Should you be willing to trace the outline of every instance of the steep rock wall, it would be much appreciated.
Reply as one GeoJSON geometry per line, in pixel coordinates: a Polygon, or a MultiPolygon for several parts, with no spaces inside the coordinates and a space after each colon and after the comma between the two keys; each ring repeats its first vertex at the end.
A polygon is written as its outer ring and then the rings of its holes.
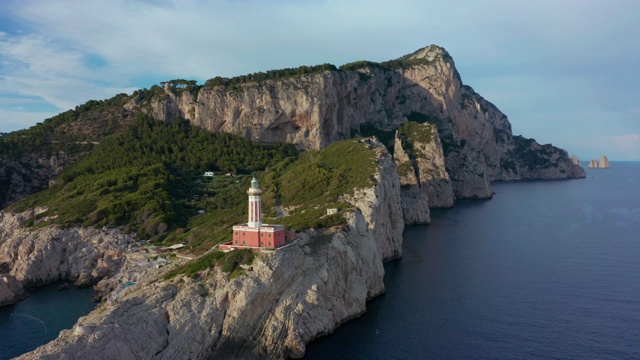
{"type": "Polygon", "coordinates": [[[535,178],[561,178],[584,177],[583,171],[571,163],[565,151],[554,147],[545,150],[554,153],[534,158],[524,156],[521,144],[513,135],[507,117],[468,86],[463,85],[452,59],[444,49],[432,45],[403,58],[416,64],[394,69],[373,66],[347,71],[327,71],[317,74],[242,84],[230,89],[223,86],[202,88],[195,94],[191,92],[171,93],[148,101],[133,98],[127,108],[147,111],[157,118],[168,122],[180,116],[205,129],[234,133],[263,142],[284,141],[299,144],[305,148],[318,149],[336,141],[348,138],[365,124],[387,131],[396,129],[407,120],[427,121],[437,126],[443,146],[447,171],[452,182],[455,198],[487,198],[493,196],[490,181],[535,178]]]}
{"type": "Polygon", "coordinates": [[[112,229],[104,230],[85,228],[61,228],[52,226],[36,229],[21,228],[20,224],[30,213],[15,214],[0,212],[0,275],[7,286],[0,286],[0,298],[4,304],[15,302],[23,296],[25,286],[43,285],[60,280],[72,280],[79,286],[87,286],[95,284],[101,279],[116,272],[124,261],[122,256],[131,238],[112,229]]]}
{"type": "Polygon", "coordinates": [[[396,132],[396,136],[394,142],[394,160],[397,166],[400,179],[401,191],[401,203],[403,212],[403,216],[405,224],[422,224],[431,223],[429,203],[429,197],[426,188],[421,185],[417,177],[414,165],[409,156],[404,150],[402,146],[401,141],[396,132]]]}
{"type": "Polygon", "coordinates": [[[82,358],[93,357],[127,359],[146,358],[150,359],[273,358],[301,357],[305,352],[305,344],[317,337],[331,332],[343,322],[365,312],[366,300],[383,292],[383,260],[399,257],[402,252],[402,234],[404,227],[400,202],[400,184],[394,162],[381,144],[364,139],[379,153],[379,168],[375,176],[376,184],[373,188],[361,189],[346,198],[355,208],[345,215],[349,225],[330,234],[304,233],[295,244],[277,252],[262,252],[245,275],[231,280],[217,269],[210,270],[197,279],[183,277],[167,281],[156,281],[162,270],[117,298],[115,293],[97,310],[79,320],[74,331],[63,331],[56,340],[20,357],[24,359],[82,358]]]}

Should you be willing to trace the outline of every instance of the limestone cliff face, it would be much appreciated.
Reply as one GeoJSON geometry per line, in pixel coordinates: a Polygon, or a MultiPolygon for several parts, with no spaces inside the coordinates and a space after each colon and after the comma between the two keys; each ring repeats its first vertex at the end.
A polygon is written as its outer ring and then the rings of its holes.
{"type": "Polygon", "coordinates": [[[588,167],[591,168],[598,168],[599,166],[598,161],[594,159],[593,158],[590,162],[588,167]]]}
{"type": "Polygon", "coordinates": [[[26,359],[93,358],[98,354],[100,358],[145,359],[275,358],[300,357],[305,353],[305,344],[317,337],[332,331],[343,322],[364,312],[366,300],[383,292],[383,260],[399,257],[402,251],[402,234],[404,227],[400,202],[400,184],[395,165],[385,148],[376,142],[368,142],[380,155],[375,187],[360,190],[346,198],[354,207],[353,211],[345,214],[349,225],[331,234],[304,233],[295,244],[277,252],[262,252],[244,275],[231,280],[217,269],[211,270],[196,279],[184,277],[167,281],[156,281],[163,269],[124,292],[114,291],[104,304],[89,315],[80,319],[74,331],[63,331],[57,339],[19,358],[26,359]]]}
{"type": "Polygon", "coordinates": [[[12,275],[4,274],[0,274],[0,306],[11,304],[27,296],[23,284],[17,280],[12,275]]]}
{"type": "Polygon", "coordinates": [[[259,141],[284,141],[299,144],[304,148],[317,149],[336,141],[348,138],[364,124],[388,131],[396,129],[407,120],[427,121],[436,125],[443,145],[446,168],[451,181],[454,194],[457,198],[487,198],[492,196],[491,181],[533,178],[561,178],[584,177],[583,171],[572,163],[565,151],[554,147],[541,146],[532,140],[513,137],[508,119],[492,104],[463,84],[452,59],[444,49],[432,45],[400,59],[409,64],[402,67],[369,66],[356,70],[327,71],[317,74],[242,84],[230,89],[223,86],[202,88],[196,93],[187,91],[174,94],[166,88],[163,96],[150,99],[135,98],[126,107],[148,112],[158,119],[169,121],[181,116],[206,129],[234,133],[259,141]],[[543,150],[546,154],[532,155],[536,150],[543,150]],[[535,144],[523,147],[523,141],[535,144]]]}
{"type": "Polygon", "coordinates": [[[101,279],[116,272],[124,260],[122,256],[130,239],[127,235],[120,234],[115,230],[103,230],[84,228],[69,228],[65,229],[51,226],[33,230],[20,227],[20,223],[31,213],[14,214],[0,212],[0,275],[6,285],[0,285],[0,305],[15,302],[23,296],[24,286],[42,285],[65,279],[74,281],[79,286],[87,286],[95,284],[101,279]]]}
{"type": "Polygon", "coordinates": [[[429,197],[426,188],[422,186],[417,177],[414,166],[408,155],[404,150],[402,146],[401,141],[396,132],[396,136],[394,146],[394,160],[397,165],[400,180],[401,190],[401,202],[403,213],[404,224],[420,224],[431,223],[429,203],[429,197]]]}
{"type": "Polygon", "coordinates": [[[396,131],[394,143],[394,159],[398,167],[402,189],[402,198],[403,210],[406,224],[430,223],[430,208],[449,207],[453,206],[454,198],[452,183],[446,170],[442,144],[436,126],[428,123],[421,124],[412,122],[407,122],[396,131]]]}
{"type": "Polygon", "coordinates": [[[571,158],[572,163],[581,167],[582,167],[581,163],[579,159],[576,155],[572,155],[571,158]]]}
{"type": "Polygon", "coordinates": [[[603,155],[600,160],[598,168],[609,168],[610,166],[609,162],[607,157],[603,155]]]}

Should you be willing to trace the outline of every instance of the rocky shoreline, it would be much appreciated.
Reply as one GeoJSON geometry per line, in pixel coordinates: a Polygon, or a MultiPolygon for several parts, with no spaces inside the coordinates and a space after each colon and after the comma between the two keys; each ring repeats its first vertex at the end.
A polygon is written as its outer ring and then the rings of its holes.
{"type": "MultiPolygon", "coordinates": [[[[359,190],[347,199],[355,209],[346,215],[349,225],[332,233],[304,232],[293,246],[281,251],[260,253],[244,276],[232,279],[218,269],[211,269],[192,279],[184,276],[169,280],[161,280],[161,276],[169,267],[148,270],[145,277],[123,291],[112,291],[95,311],[79,320],[74,330],[63,331],[57,339],[19,358],[36,359],[75,357],[93,357],[126,359],[141,358],[172,359],[177,357],[194,359],[223,358],[294,358],[303,356],[306,344],[317,337],[330,333],[342,323],[365,312],[367,300],[384,292],[384,261],[400,257],[402,253],[402,234],[404,226],[400,196],[400,185],[395,163],[384,147],[376,141],[369,144],[379,154],[375,187],[359,190]]],[[[120,288],[131,279],[122,275],[132,265],[128,259],[113,289],[120,288]]]]}
{"type": "Polygon", "coordinates": [[[77,286],[92,286],[102,279],[114,275],[124,263],[124,253],[133,239],[115,229],[71,228],[62,228],[55,226],[48,226],[37,229],[24,228],[19,225],[25,219],[45,210],[37,209],[32,211],[16,214],[0,212],[0,283],[0,306],[13,303],[25,297],[27,287],[44,285],[63,280],[72,281],[77,286]]]}

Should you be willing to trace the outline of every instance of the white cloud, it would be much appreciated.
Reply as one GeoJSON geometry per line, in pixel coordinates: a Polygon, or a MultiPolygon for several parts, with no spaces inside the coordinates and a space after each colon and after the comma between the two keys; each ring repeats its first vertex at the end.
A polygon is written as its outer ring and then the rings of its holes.
{"type": "MultiPolygon", "coordinates": [[[[559,134],[573,133],[582,144],[602,134],[621,134],[615,123],[610,132],[597,119],[608,119],[611,113],[631,109],[640,95],[636,82],[640,57],[639,23],[640,3],[627,0],[599,1],[595,0],[535,1],[488,0],[484,1],[455,0],[439,4],[415,0],[353,0],[268,2],[217,0],[206,2],[184,0],[124,1],[52,1],[36,0],[3,3],[3,9],[20,28],[8,29],[0,26],[0,94],[15,94],[41,98],[63,111],[91,99],[104,99],[136,87],[149,87],[155,82],[177,78],[204,80],[218,75],[231,76],[270,69],[331,62],[337,65],[358,60],[382,61],[398,57],[432,43],[445,46],[454,58],[464,81],[506,112],[514,124],[514,130],[546,142],[561,138],[548,135],[550,129],[559,134]]],[[[639,123],[626,117],[627,133],[640,133],[639,123]]]]}

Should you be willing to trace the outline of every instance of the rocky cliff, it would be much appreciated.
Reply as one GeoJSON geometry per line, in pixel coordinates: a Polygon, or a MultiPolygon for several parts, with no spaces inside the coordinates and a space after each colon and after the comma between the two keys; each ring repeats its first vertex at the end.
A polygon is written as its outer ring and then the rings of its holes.
{"type": "Polygon", "coordinates": [[[581,163],[579,159],[576,155],[572,155],[571,157],[571,161],[576,165],[582,167],[581,163]]]}
{"type": "Polygon", "coordinates": [[[23,228],[19,225],[24,219],[34,215],[30,213],[12,214],[0,211],[0,304],[2,305],[14,302],[24,297],[24,287],[48,284],[60,280],[72,280],[79,286],[91,286],[106,276],[113,275],[123,263],[123,254],[131,238],[112,229],[70,228],[65,229],[53,226],[36,229],[23,228]]]}
{"type": "Polygon", "coordinates": [[[51,179],[62,171],[63,167],[67,165],[71,160],[63,151],[61,151],[51,156],[45,156],[37,154],[26,154],[18,159],[14,159],[8,156],[0,156],[0,209],[7,205],[27,196],[33,193],[47,188],[51,179]]]}
{"type": "Polygon", "coordinates": [[[609,168],[610,166],[609,162],[607,157],[603,155],[600,160],[598,168],[609,168]]]}
{"type": "Polygon", "coordinates": [[[340,70],[273,80],[250,82],[231,87],[219,86],[206,86],[196,91],[173,92],[166,87],[161,95],[150,97],[136,96],[126,105],[128,109],[148,112],[158,119],[169,122],[181,116],[206,129],[236,133],[258,141],[285,141],[298,144],[305,148],[318,149],[336,141],[348,138],[365,126],[371,126],[384,131],[393,131],[407,121],[428,122],[437,126],[443,149],[446,168],[451,181],[454,194],[457,198],[487,198],[492,196],[491,181],[521,179],[554,179],[584,177],[584,170],[572,163],[566,151],[549,145],[539,145],[534,140],[513,136],[508,118],[469,87],[463,84],[452,59],[444,49],[432,45],[397,60],[381,64],[368,63],[364,66],[346,65],[340,70]]]}
{"type": "Polygon", "coordinates": [[[370,146],[377,151],[379,167],[375,175],[376,184],[371,188],[359,190],[345,198],[354,208],[345,215],[348,223],[343,229],[335,229],[326,233],[309,232],[302,234],[295,244],[276,252],[262,252],[246,271],[246,275],[231,279],[218,269],[207,270],[196,278],[182,277],[165,281],[158,280],[163,268],[124,292],[114,291],[103,305],[86,317],[81,318],[73,331],[66,330],[54,341],[20,357],[24,359],[93,358],[144,359],[274,358],[301,357],[305,351],[305,344],[317,337],[332,331],[343,322],[364,312],[366,300],[383,292],[383,260],[399,257],[402,251],[402,234],[404,227],[400,202],[400,185],[395,164],[383,146],[371,141],[370,146]]]}
{"type": "Polygon", "coordinates": [[[413,122],[407,122],[396,131],[393,148],[395,161],[397,165],[402,189],[402,201],[405,224],[430,223],[430,208],[452,207],[455,199],[452,184],[445,167],[445,160],[441,141],[436,126],[428,123],[421,124],[413,122]]]}

